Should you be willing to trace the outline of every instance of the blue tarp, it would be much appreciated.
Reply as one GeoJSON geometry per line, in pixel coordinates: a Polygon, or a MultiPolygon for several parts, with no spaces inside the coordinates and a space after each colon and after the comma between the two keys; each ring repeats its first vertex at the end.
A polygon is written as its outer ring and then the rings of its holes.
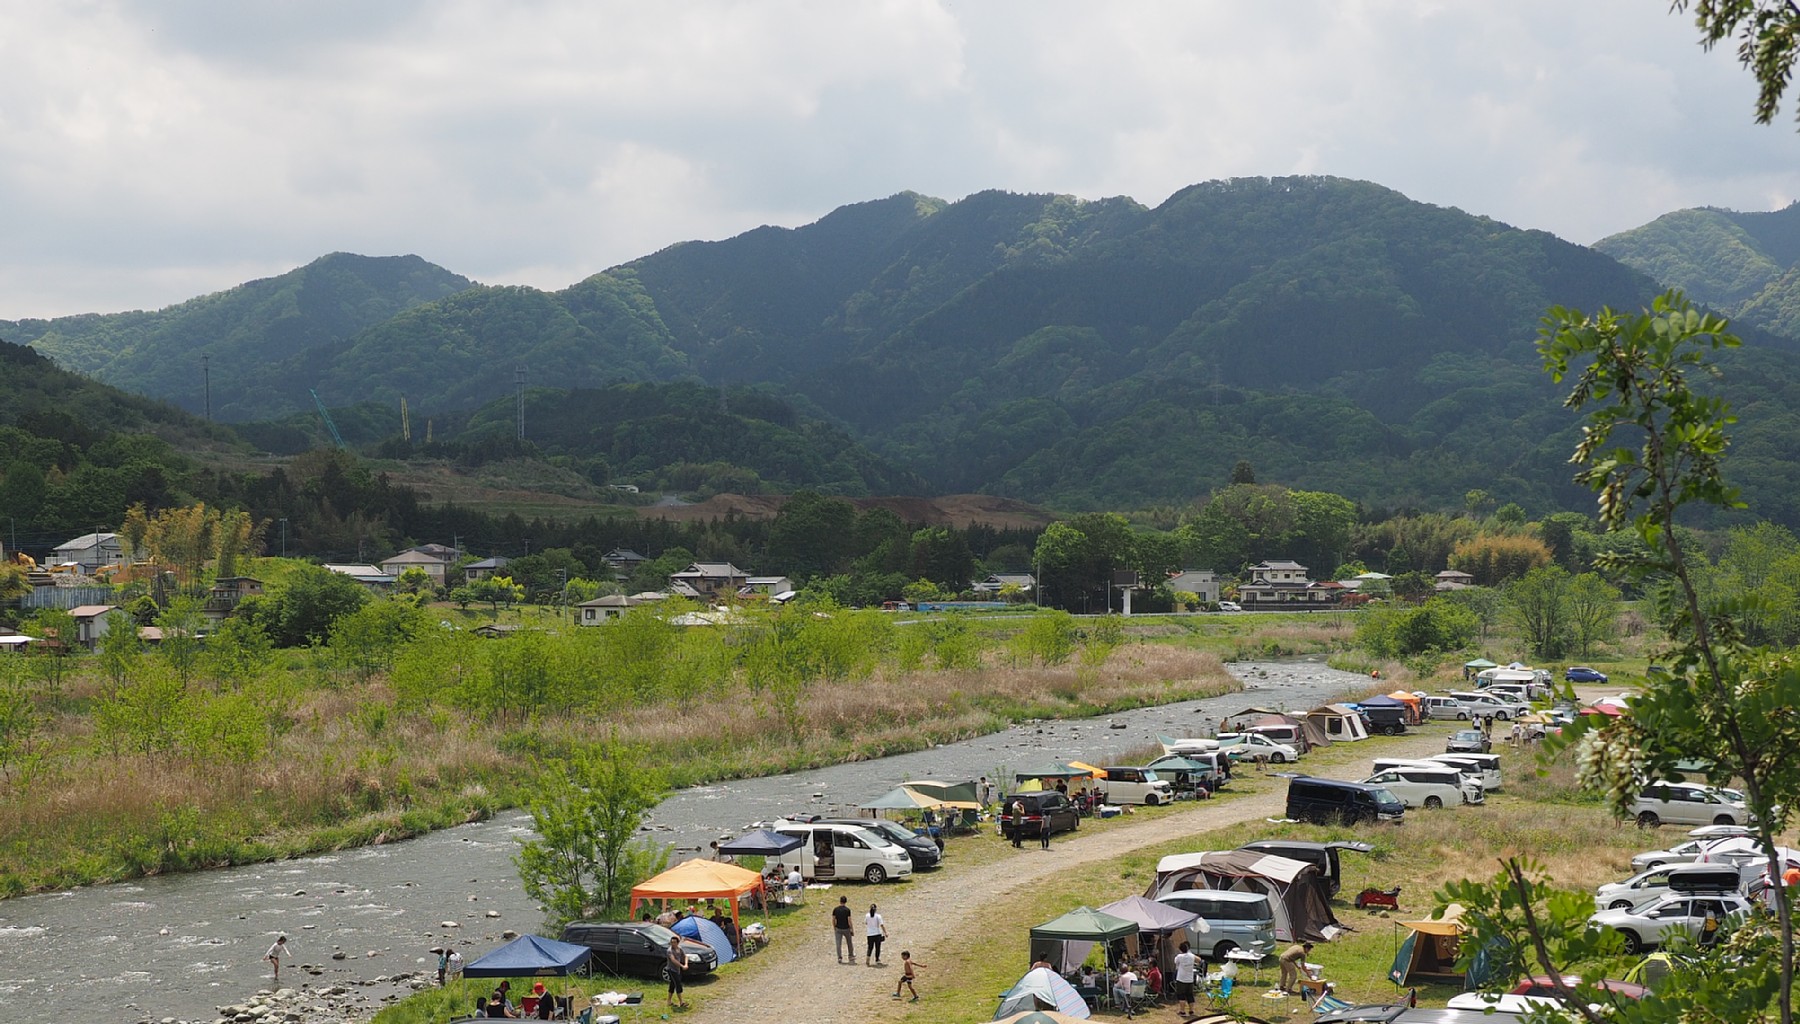
{"type": "Polygon", "coordinates": [[[713,948],[717,955],[719,967],[731,963],[736,957],[733,947],[723,930],[710,920],[689,916],[679,920],[671,927],[677,934],[703,942],[713,948]]]}
{"type": "Polygon", "coordinates": [[[562,976],[575,971],[589,959],[591,951],[587,946],[567,943],[534,935],[525,935],[484,955],[466,966],[463,973],[468,977],[562,976]]]}
{"type": "Polygon", "coordinates": [[[797,848],[803,844],[801,837],[785,835],[765,829],[759,829],[720,845],[719,849],[721,853],[733,855],[760,855],[765,856],[778,855],[797,848]]]}

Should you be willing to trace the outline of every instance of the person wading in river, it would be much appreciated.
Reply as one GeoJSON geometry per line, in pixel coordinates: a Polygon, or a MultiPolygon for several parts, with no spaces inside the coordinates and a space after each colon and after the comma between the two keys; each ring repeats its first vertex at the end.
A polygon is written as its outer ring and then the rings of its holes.
{"type": "Polygon", "coordinates": [[[273,965],[274,980],[278,985],[281,966],[281,960],[292,956],[291,949],[287,946],[288,938],[284,935],[280,935],[266,953],[264,959],[273,965]]]}

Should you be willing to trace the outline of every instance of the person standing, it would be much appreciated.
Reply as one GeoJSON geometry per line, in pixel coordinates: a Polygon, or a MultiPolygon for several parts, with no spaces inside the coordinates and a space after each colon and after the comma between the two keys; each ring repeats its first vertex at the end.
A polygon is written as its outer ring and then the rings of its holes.
{"type": "Polygon", "coordinates": [[[1022,844],[1025,810],[1022,801],[1015,799],[1010,808],[1010,817],[1012,832],[1012,845],[1016,848],[1021,848],[1022,844]]]}
{"type": "Polygon", "coordinates": [[[463,959],[458,951],[453,948],[448,951],[447,964],[447,978],[456,980],[463,972],[463,959]]]}
{"type": "Polygon", "coordinates": [[[880,964],[881,947],[886,935],[884,919],[879,912],[876,904],[871,904],[865,920],[865,933],[866,939],[865,964],[872,967],[880,964]]]}
{"type": "Polygon", "coordinates": [[[686,964],[686,956],[681,947],[680,937],[670,939],[664,971],[668,987],[668,1003],[671,1008],[687,1008],[683,994],[683,974],[686,964]]]}
{"type": "Polygon", "coordinates": [[[1178,1003],[1178,1010],[1189,1017],[1195,1013],[1195,991],[1198,978],[1198,958],[1191,950],[1189,942],[1183,940],[1173,961],[1175,972],[1175,996],[1178,1003]]]}
{"type": "Polygon", "coordinates": [[[275,984],[279,984],[282,958],[291,958],[292,954],[286,935],[279,935],[275,942],[266,953],[264,959],[272,964],[275,984]]]}
{"type": "Polygon", "coordinates": [[[1303,972],[1303,965],[1306,956],[1313,948],[1313,943],[1305,942],[1292,945],[1282,953],[1279,959],[1280,972],[1279,991],[1293,995],[1303,972]]]}
{"type": "Polygon", "coordinates": [[[834,945],[839,963],[844,962],[845,951],[849,953],[849,963],[855,965],[854,948],[854,936],[852,928],[852,913],[847,904],[847,896],[840,896],[840,902],[832,911],[834,938],[834,945]]]}
{"type": "Polygon", "coordinates": [[[911,992],[911,1001],[916,1002],[920,998],[914,986],[915,968],[921,968],[927,966],[912,959],[909,951],[903,950],[902,957],[903,973],[898,982],[892,998],[900,999],[902,986],[911,992]]]}
{"type": "Polygon", "coordinates": [[[1051,818],[1047,814],[1041,818],[1038,829],[1041,849],[1049,851],[1051,843],[1052,827],[1051,818]]]}
{"type": "Polygon", "coordinates": [[[437,970],[437,982],[441,987],[445,984],[448,966],[448,949],[441,946],[438,950],[439,956],[437,970]]]}
{"type": "Polygon", "coordinates": [[[984,774],[980,779],[978,785],[978,799],[984,811],[993,801],[993,787],[984,774]]]}

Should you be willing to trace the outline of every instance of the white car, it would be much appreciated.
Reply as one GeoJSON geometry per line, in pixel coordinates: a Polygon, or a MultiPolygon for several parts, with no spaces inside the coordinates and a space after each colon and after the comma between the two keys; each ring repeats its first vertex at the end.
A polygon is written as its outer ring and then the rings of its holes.
{"type": "Polygon", "coordinates": [[[1674,891],[1693,893],[1699,890],[1726,892],[1739,891],[1743,883],[1741,870],[1736,864],[1683,864],[1659,867],[1641,872],[1624,881],[1600,886],[1596,892],[1597,909],[1626,909],[1674,891]]]}
{"type": "Polygon", "coordinates": [[[1509,700],[1502,695],[1490,693],[1485,692],[1453,692],[1450,696],[1464,701],[1469,707],[1472,717],[1477,719],[1491,717],[1503,721],[1508,721],[1531,712],[1530,705],[1524,702],[1509,700]]]}
{"type": "Polygon", "coordinates": [[[1722,922],[1749,916],[1750,904],[1743,896],[1735,894],[1712,894],[1695,896],[1671,893],[1629,909],[1603,910],[1590,917],[1589,924],[1615,929],[1622,936],[1627,955],[1635,955],[1643,950],[1661,945],[1678,936],[1698,938],[1709,912],[1722,922]]]}
{"type": "Polygon", "coordinates": [[[1648,784],[1642,790],[1630,809],[1640,828],[1656,827],[1665,822],[1695,825],[1752,825],[1756,817],[1748,810],[1742,793],[1728,788],[1681,782],[1660,781],[1648,784]]]}
{"type": "Polygon", "coordinates": [[[1664,850],[1649,851],[1633,857],[1631,864],[1634,871],[1639,872],[1662,866],[1695,862],[1714,845],[1724,839],[1754,835],[1749,828],[1738,826],[1713,826],[1709,825],[1690,831],[1688,840],[1664,850]]]}
{"type": "Polygon", "coordinates": [[[1299,753],[1293,746],[1275,741],[1259,733],[1247,732],[1243,733],[1219,733],[1219,748],[1235,759],[1261,759],[1277,764],[1293,763],[1299,759],[1299,753]]]}
{"type": "Polygon", "coordinates": [[[1445,719],[1467,721],[1473,717],[1473,710],[1467,702],[1455,697],[1437,696],[1427,696],[1422,698],[1424,715],[1433,720],[1445,719]]]}
{"type": "Polygon", "coordinates": [[[1221,601],[1217,604],[1220,612],[1241,612],[1244,610],[1239,603],[1234,601],[1221,601]]]}
{"type": "Polygon", "coordinates": [[[1465,753],[1448,753],[1429,756],[1424,760],[1477,769],[1485,792],[1491,792],[1502,788],[1503,778],[1499,755],[1493,754],[1465,753]]]}
{"type": "Polygon", "coordinates": [[[1110,767],[1105,768],[1106,778],[1097,783],[1107,803],[1118,804],[1141,804],[1147,806],[1166,805],[1173,800],[1172,782],[1161,778],[1155,770],[1141,767],[1110,767]]]}
{"type": "Polygon", "coordinates": [[[1386,789],[1410,808],[1438,809],[1447,805],[1480,804],[1484,799],[1480,782],[1464,775],[1452,766],[1396,765],[1363,780],[1363,784],[1386,789]]]}

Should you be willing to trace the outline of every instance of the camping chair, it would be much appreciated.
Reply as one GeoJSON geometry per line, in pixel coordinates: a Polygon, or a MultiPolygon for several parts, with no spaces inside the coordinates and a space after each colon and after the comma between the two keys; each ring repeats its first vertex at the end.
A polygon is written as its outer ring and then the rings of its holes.
{"type": "Polygon", "coordinates": [[[1313,1003],[1311,1009],[1316,1014],[1323,1014],[1351,1008],[1354,1004],[1337,997],[1328,990],[1320,998],[1313,1003]]]}
{"type": "Polygon", "coordinates": [[[1148,982],[1139,979],[1131,984],[1129,991],[1124,1000],[1127,1017],[1134,1017],[1137,1013],[1154,1008],[1158,1002],[1157,997],[1151,995],[1148,990],[1148,982]]]}
{"type": "Polygon", "coordinates": [[[1215,981],[1209,977],[1206,987],[1206,998],[1208,1008],[1216,1009],[1228,1007],[1235,985],[1235,976],[1225,975],[1220,977],[1215,981]]]}

